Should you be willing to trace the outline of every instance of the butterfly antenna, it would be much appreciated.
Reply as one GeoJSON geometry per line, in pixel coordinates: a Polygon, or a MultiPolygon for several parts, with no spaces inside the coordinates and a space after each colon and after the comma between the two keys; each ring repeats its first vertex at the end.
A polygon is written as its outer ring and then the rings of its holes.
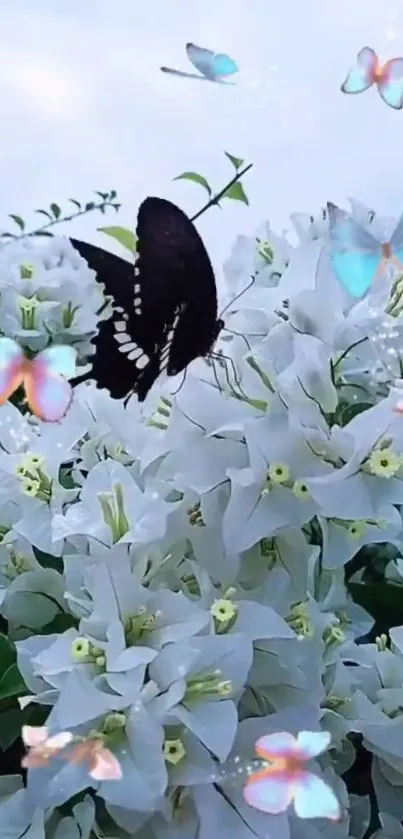
{"type": "Polygon", "coordinates": [[[246,291],[250,289],[255,283],[256,275],[253,275],[250,282],[225,306],[220,315],[220,319],[225,313],[233,304],[235,302],[246,293],[246,291]]]}

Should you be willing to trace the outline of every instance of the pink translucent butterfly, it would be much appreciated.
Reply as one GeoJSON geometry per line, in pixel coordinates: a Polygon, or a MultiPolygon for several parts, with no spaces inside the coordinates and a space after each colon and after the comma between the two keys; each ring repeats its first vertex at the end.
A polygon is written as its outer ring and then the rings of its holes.
{"type": "Polygon", "coordinates": [[[332,820],[339,820],[341,814],[340,803],[329,786],[317,776],[306,770],[305,763],[328,748],[331,738],[330,732],[316,732],[302,731],[295,737],[287,731],[260,737],[255,744],[256,755],[269,762],[267,766],[250,775],[243,791],[245,801],[251,806],[261,811],[276,814],[284,812],[293,801],[296,814],[301,818],[314,818],[323,817],[332,820]]]}
{"type": "Polygon", "coordinates": [[[19,386],[23,385],[28,404],[32,412],[39,418],[47,422],[55,422],[61,419],[67,411],[72,401],[73,391],[67,379],[72,378],[75,374],[76,351],[70,346],[53,346],[41,352],[32,360],[27,359],[23,351],[15,341],[9,338],[3,337],[0,341],[0,405],[3,405],[19,386]]]}
{"type": "Polygon", "coordinates": [[[84,761],[88,766],[89,775],[94,779],[99,781],[106,780],[120,780],[122,776],[122,769],[116,757],[105,745],[102,737],[75,738],[71,732],[65,731],[49,736],[47,727],[22,726],[22,739],[28,751],[22,762],[22,766],[26,768],[33,768],[46,766],[53,757],[62,757],[73,763],[80,763],[84,761]]]}
{"type": "Polygon", "coordinates": [[[388,60],[385,64],[381,65],[375,51],[369,47],[365,47],[357,54],[357,65],[351,69],[341,89],[345,93],[361,93],[376,83],[381,98],[387,105],[395,109],[402,109],[403,105],[403,58],[399,57],[388,60]]]}

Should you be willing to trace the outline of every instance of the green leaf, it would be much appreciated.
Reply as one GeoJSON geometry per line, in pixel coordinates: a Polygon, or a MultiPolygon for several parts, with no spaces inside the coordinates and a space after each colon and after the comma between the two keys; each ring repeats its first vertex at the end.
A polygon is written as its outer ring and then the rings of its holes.
{"type": "Polygon", "coordinates": [[[35,547],[33,547],[33,551],[36,559],[43,568],[49,568],[61,572],[63,571],[63,561],[58,557],[46,553],[35,547]]]}
{"type": "Polygon", "coordinates": [[[101,197],[103,200],[104,201],[108,200],[108,193],[104,193],[99,191],[95,191],[95,194],[101,197]]]}
{"type": "Polygon", "coordinates": [[[110,199],[112,200],[116,198],[117,196],[117,194],[116,190],[112,190],[110,193],[110,199]]]}
{"type": "Polygon", "coordinates": [[[41,231],[39,230],[35,232],[35,236],[44,236],[53,237],[54,234],[48,231],[41,231]]]}
{"type": "Polygon", "coordinates": [[[178,176],[173,179],[174,181],[182,179],[191,181],[200,185],[205,188],[210,198],[212,194],[212,189],[209,184],[207,180],[201,175],[195,172],[184,172],[178,176]]]}
{"type": "Polygon", "coordinates": [[[371,404],[366,403],[362,402],[358,402],[347,405],[348,406],[341,410],[338,419],[340,426],[343,427],[347,425],[353,418],[371,407],[371,404]]]}
{"type": "Polygon", "coordinates": [[[68,199],[70,203],[72,203],[76,206],[79,211],[81,211],[81,203],[74,199],[68,199]]]}
{"type": "Polygon", "coordinates": [[[238,158],[225,151],[224,153],[234,166],[237,172],[242,165],[243,165],[244,161],[244,159],[238,158]]]}
{"type": "Polygon", "coordinates": [[[59,218],[61,214],[61,210],[59,206],[57,204],[53,203],[50,206],[51,211],[55,219],[57,219],[59,218]]]}
{"type": "Polygon", "coordinates": [[[16,224],[18,225],[21,230],[24,230],[25,228],[25,223],[23,219],[20,216],[12,214],[9,214],[9,217],[13,219],[16,224]]]}
{"type": "Polygon", "coordinates": [[[48,624],[41,628],[41,635],[54,634],[60,634],[66,631],[71,628],[78,629],[79,621],[74,618],[71,614],[63,612],[55,616],[55,618],[48,624]]]}
{"type": "Polygon", "coordinates": [[[0,713],[0,747],[2,751],[6,751],[17,739],[20,735],[22,726],[24,723],[24,715],[22,711],[16,708],[14,709],[10,709],[0,713]]]}
{"type": "Polygon", "coordinates": [[[5,634],[0,634],[0,673],[4,673],[11,665],[15,663],[16,655],[14,646],[5,634]]]}
{"type": "Polygon", "coordinates": [[[385,582],[373,583],[353,583],[347,583],[347,589],[353,598],[354,602],[363,607],[375,620],[381,624],[383,628],[389,628],[393,626],[399,626],[403,624],[403,586],[385,582]]]}
{"type": "Polygon", "coordinates": [[[0,701],[10,698],[19,696],[26,693],[27,689],[24,681],[19,671],[17,664],[14,663],[4,672],[0,679],[0,701]]]}
{"type": "Polygon", "coordinates": [[[110,226],[106,227],[97,228],[98,231],[104,233],[119,242],[119,243],[133,254],[136,250],[137,239],[134,233],[129,229],[118,226],[110,226]]]}
{"type": "Polygon", "coordinates": [[[93,202],[89,202],[85,204],[85,211],[89,212],[95,208],[95,203],[93,202]]]}
{"type": "Polygon", "coordinates": [[[53,221],[53,217],[48,211],[41,209],[36,209],[35,212],[39,214],[45,215],[48,219],[53,221]]]}
{"type": "Polygon", "coordinates": [[[230,186],[228,190],[220,197],[225,198],[229,198],[233,200],[241,201],[247,205],[249,205],[249,200],[246,195],[243,188],[242,184],[238,181],[230,186]]]}

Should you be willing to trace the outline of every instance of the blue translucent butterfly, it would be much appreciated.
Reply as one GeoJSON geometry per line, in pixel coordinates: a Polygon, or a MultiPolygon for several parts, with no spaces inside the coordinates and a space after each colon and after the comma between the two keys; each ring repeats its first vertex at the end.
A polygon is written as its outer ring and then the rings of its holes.
{"type": "Polygon", "coordinates": [[[387,266],[391,265],[401,271],[403,270],[403,214],[401,217],[389,242],[379,242],[369,231],[358,225],[348,213],[329,203],[328,207],[329,221],[329,243],[330,247],[329,256],[332,267],[338,279],[345,289],[353,296],[359,298],[364,296],[387,266]]]}
{"type": "Polygon", "coordinates": [[[192,43],[186,43],[186,50],[187,56],[193,65],[202,75],[187,73],[163,66],[161,69],[163,72],[182,77],[202,79],[214,82],[222,82],[225,78],[238,72],[238,66],[228,55],[221,53],[214,53],[213,51],[197,46],[192,43]]]}
{"type": "Polygon", "coordinates": [[[76,365],[76,352],[71,346],[53,346],[37,354],[33,360],[28,359],[16,341],[3,336],[0,340],[0,406],[5,403],[18,387],[23,386],[28,404],[33,413],[43,421],[55,422],[61,419],[67,411],[72,400],[73,394],[72,388],[67,379],[74,377],[76,365]]]}

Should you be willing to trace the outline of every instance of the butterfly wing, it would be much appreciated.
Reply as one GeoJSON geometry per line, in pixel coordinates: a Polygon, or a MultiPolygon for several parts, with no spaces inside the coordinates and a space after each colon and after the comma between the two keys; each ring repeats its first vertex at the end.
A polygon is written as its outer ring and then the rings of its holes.
{"type": "Polygon", "coordinates": [[[330,249],[329,256],[332,267],[337,277],[346,290],[355,297],[360,298],[368,291],[379,268],[382,257],[382,251],[380,243],[368,232],[355,223],[349,214],[332,204],[328,204],[329,220],[329,241],[330,249]]]}
{"type": "Polygon", "coordinates": [[[76,370],[76,359],[77,355],[76,351],[73,347],[66,345],[60,345],[47,348],[38,354],[33,361],[34,368],[45,369],[53,375],[63,376],[66,380],[74,377],[76,370]]]}
{"type": "Polygon", "coordinates": [[[342,92],[347,93],[354,94],[363,92],[373,84],[377,67],[377,56],[373,49],[365,47],[357,54],[357,63],[355,67],[350,70],[346,79],[341,87],[342,92]]]}
{"type": "Polygon", "coordinates": [[[178,207],[165,199],[149,197],[143,203],[139,210],[137,231],[139,256],[138,265],[144,288],[149,287],[149,293],[153,308],[157,306],[162,310],[160,300],[164,301],[163,325],[155,354],[159,356],[161,370],[166,369],[168,375],[175,375],[185,369],[192,360],[208,353],[217,336],[221,323],[217,321],[217,298],[215,278],[210,260],[201,238],[192,222],[178,207]]]}
{"type": "Polygon", "coordinates": [[[278,814],[283,812],[288,808],[292,801],[294,796],[294,788],[289,776],[284,773],[278,773],[265,769],[250,776],[243,789],[243,796],[246,803],[258,810],[272,814],[278,814]]]}
{"type": "Polygon", "coordinates": [[[277,732],[272,734],[262,736],[255,742],[255,750],[257,755],[262,758],[271,761],[279,758],[283,759],[294,753],[297,748],[297,740],[290,732],[277,732]]]}
{"type": "Polygon", "coordinates": [[[296,814],[301,818],[325,818],[336,821],[340,819],[341,813],[340,803],[332,790],[323,780],[309,772],[304,772],[300,774],[298,784],[294,791],[294,805],[296,814]]]}
{"type": "Polygon", "coordinates": [[[216,77],[224,77],[232,75],[238,71],[238,67],[234,60],[225,54],[215,54],[213,61],[213,67],[214,73],[216,77]]]}
{"type": "Polygon", "coordinates": [[[201,73],[210,81],[216,81],[221,77],[232,74],[238,70],[237,65],[227,56],[223,54],[217,54],[210,50],[198,46],[192,43],[186,43],[186,49],[187,57],[196,68],[201,73]]]}
{"type": "Polygon", "coordinates": [[[297,740],[298,748],[306,761],[320,754],[327,749],[331,741],[331,736],[330,732],[324,731],[315,732],[309,731],[301,731],[298,733],[297,740]]]}
{"type": "Polygon", "coordinates": [[[22,350],[14,340],[4,337],[0,339],[0,405],[3,405],[22,382],[22,366],[25,358],[22,350]]]}
{"type": "Polygon", "coordinates": [[[384,102],[392,108],[398,110],[403,108],[403,58],[396,58],[388,61],[383,68],[381,77],[377,84],[380,95],[384,102]]]}
{"type": "Polygon", "coordinates": [[[73,396],[73,391],[68,379],[73,377],[75,372],[76,351],[70,346],[54,346],[38,354],[30,364],[24,376],[25,393],[29,405],[34,414],[45,422],[57,422],[65,415],[71,403],[73,396]]]}
{"type": "Polygon", "coordinates": [[[107,388],[113,398],[125,398],[132,390],[137,393],[139,401],[143,401],[159,374],[165,369],[170,376],[182,370],[195,358],[206,353],[213,343],[217,330],[217,300],[214,273],[207,253],[194,225],[178,207],[164,199],[149,197],[139,207],[137,226],[137,256],[135,267],[123,259],[93,246],[72,239],[73,244],[97,274],[97,279],[105,285],[106,291],[113,298],[114,310],[110,319],[100,323],[98,335],[94,337],[95,353],[91,373],[78,379],[94,378],[98,386],[107,388]]]}

